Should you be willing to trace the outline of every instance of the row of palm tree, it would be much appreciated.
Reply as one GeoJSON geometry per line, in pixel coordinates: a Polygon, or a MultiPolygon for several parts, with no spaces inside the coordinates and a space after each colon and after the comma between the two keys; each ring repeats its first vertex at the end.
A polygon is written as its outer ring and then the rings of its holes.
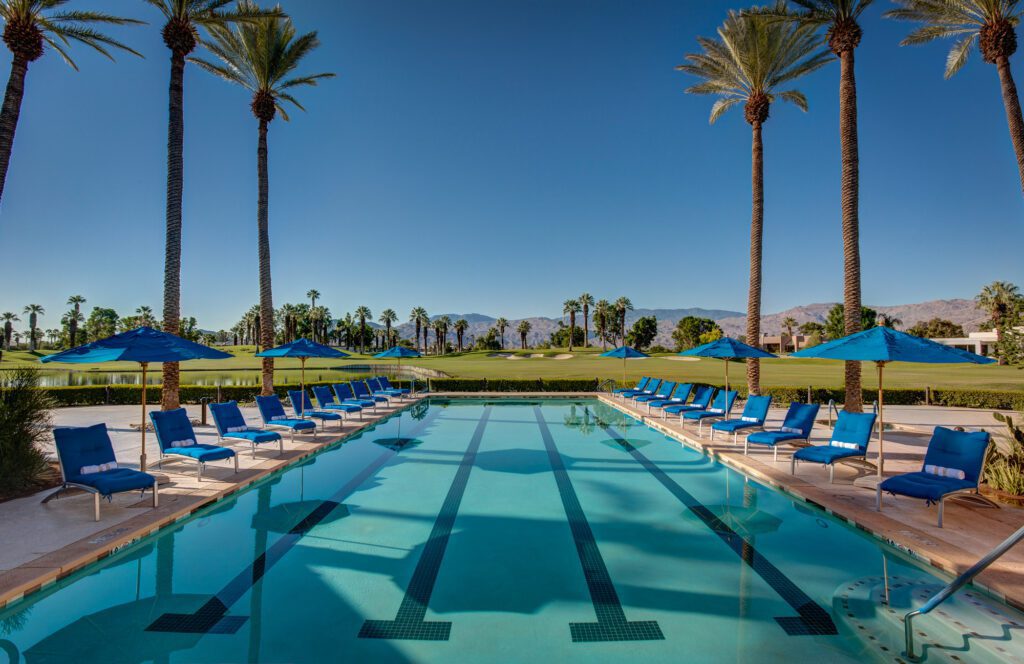
{"type": "Polygon", "coordinates": [[[626,314],[635,308],[629,298],[622,296],[613,303],[603,299],[596,301],[591,294],[585,292],[577,298],[571,298],[563,302],[562,314],[568,317],[569,328],[568,349],[572,351],[577,320],[576,315],[582,312],[583,333],[583,348],[589,347],[591,314],[592,312],[595,330],[605,349],[608,340],[613,340],[617,337],[621,345],[625,343],[626,329],[626,314]]]}
{"type": "MultiPolygon", "coordinates": [[[[872,0],[778,0],[772,5],[729,13],[716,39],[698,38],[702,51],[686,57],[687,62],[677,68],[702,80],[687,92],[718,96],[709,116],[712,123],[733,106],[743,105],[745,119],[752,129],[752,207],[748,301],[746,339],[755,341],[760,338],[762,247],[764,220],[763,127],[774,101],[789,101],[805,111],[809,108],[805,94],[789,86],[796,80],[836,59],[840,62],[839,97],[842,232],[844,255],[844,318],[847,335],[861,330],[861,279],[859,245],[859,160],[855,52],[861,43],[862,31],[859,21],[872,0]]],[[[977,43],[985,61],[997,65],[1013,147],[1016,151],[1021,182],[1024,189],[1024,123],[1008,60],[1016,49],[1016,29],[1023,11],[1018,0],[893,0],[898,7],[885,13],[887,17],[921,23],[901,44],[918,44],[945,37],[957,38],[947,60],[946,77],[952,76],[963,66],[973,45],[977,43]]],[[[856,412],[862,409],[860,363],[845,363],[846,409],[856,412]]],[[[759,394],[759,362],[754,359],[747,362],[748,391],[759,394]]]]}

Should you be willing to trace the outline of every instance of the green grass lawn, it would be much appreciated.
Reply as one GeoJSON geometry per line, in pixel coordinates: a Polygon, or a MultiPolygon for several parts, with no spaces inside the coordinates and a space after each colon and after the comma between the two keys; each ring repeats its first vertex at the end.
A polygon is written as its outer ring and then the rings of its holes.
{"type": "MultiPolygon", "coordinates": [[[[459,378],[607,378],[622,379],[622,360],[596,357],[601,350],[575,350],[571,359],[552,359],[557,355],[569,352],[564,349],[508,352],[519,355],[543,354],[547,357],[510,360],[485,351],[405,360],[403,364],[435,369],[459,378]]],[[[993,365],[930,365],[895,363],[885,369],[885,385],[892,387],[970,388],[1002,390],[1024,390],[1024,370],[993,365]]],[[[842,362],[780,358],[761,362],[761,381],[763,386],[794,386],[841,387],[843,383],[842,362]]],[[[723,376],[723,362],[711,359],[685,360],[673,355],[626,361],[627,380],[633,380],[643,375],[654,375],[669,379],[720,383],[723,376]]],[[[49,370],[62,371],[70,370],[110,372],[138,371],[138,364],[126,362],[84,365],[56,364],[41,365],[37,359],[48,352],[13,351],[3,353],[0,370],[26,364],[49,370]]],[[[182,364],[182,384],[189,384],[188,372],[201,370],[238,371],[258,371],[260,360],[254,357],[254,347],[227,347],[235,357],[218,361],[199,360],[182,364]]],[[[395,360],[378,360],[369,355],[353,354],[352,358],[343,360],[309,359],[307,369],[326,369],[359,363],[394,364],[395,360]]],[[[730,367],[730,380],[738,384],[745,383],[745,366],[734,362],[730,367]]],[[[864,366],[864,383],[867,388],[876,386],[874,365],[867,362],[864,366]]],[[[299,368],[298,360],[286,359],[275,362],[278,369],[299,368]]]]}

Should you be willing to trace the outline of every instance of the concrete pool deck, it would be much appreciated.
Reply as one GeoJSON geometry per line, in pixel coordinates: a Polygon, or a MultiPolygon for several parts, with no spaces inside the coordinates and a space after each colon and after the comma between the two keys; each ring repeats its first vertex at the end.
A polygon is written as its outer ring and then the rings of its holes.
{"type": "MultiPolygon", "coordinates": [[[[92,497],[87,495],[69,496],[41,503],[54,489],[0,504],[0,531],[5,535],[0,552],[0,608],[42,588],[146,535],[186,517],[204,505],[235,493],[268,475],[420,401],[422,396],[346,421],[341,431],[331,424],[317,436],[296,436],[293,444],[285,434],[285,454],[278,456],[276,447],[259,449],[254,459],[248,448],[238,446],[239,472],[236,476],[228,462],[209,463],[202,484],[196,482],[195,463],[169,462],[158,470],[156,438],[147,436],[151,470],[170,480],[160,488],[160,508],[152,509],[149,495],[140,500],[136,493],[114,495],[112,502],[102,501],[100,523],[92,520],[92,497]]],[[[806,463],[790,476],[788,449],[773,463],[770,450],[755,450],[748,457],[728,441],[700,439],[696,429],[673,420],[663,420],[606,395],[542,393],[434,393],[433,397],[470,398],[535,398],[596,397],[683,443],[695,447],[748,475],[816,505],[952,575],[964,570],[1024,522],[1024,509],[1005,506],[999,510],[953,502],[947,505],[944,529],[935,527],[936,510],[913,499],[886,497],[883,513],[874,511],[874,492],[852,485],[859,472],[845,466],[837,467],[835,484],[829,484],[827,470],[806,463]]],[[[886,475],[919,469],[932,427],[938,424],[994,429],[1001,427],[989,411],[932,407],[891,407],[886,410],[887,419],[901,430],[886,433],[886,475]]],[[[140,433],[130,425],[139,421],[139,406],[100,406],[59,409],[53,413],[55,426],[107,423],[119,462],[137,467],[140,433]]],[[[977,579],[979,585],[1017,607],[1024,608],[1024,550],[1013,550],[977,579]]],[[[196,426],[199,442],[217,442],[213,426],[196,426]]],[[[828,427],[818,425],[812,436],[812,443],[827,443],[828,427]]],[[[254,424],[260,420],[255,407],[242,408],[247,421],[254,424]]],[[[776,426],[782,421],[783,410],[772,409],[768,426],[776,426]]],[[[190,417],[200,419],[200,406],[187,406],[190,417]]]]}

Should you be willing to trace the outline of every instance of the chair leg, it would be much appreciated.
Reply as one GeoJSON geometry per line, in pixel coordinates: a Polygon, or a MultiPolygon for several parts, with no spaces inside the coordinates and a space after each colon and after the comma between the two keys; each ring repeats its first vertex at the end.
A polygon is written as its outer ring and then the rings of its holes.
{"type": "Polygon", "coordinates": [[[154,480],[153,489],[153,508],[159,507],[158,486],[157,482],[154,480]]]}
{"type": "Polygon", "coordinates": [[[745,438],[744,445],[744,449],[743,451],[744,455],[748,455],[749,441],[745,438]]]}
{"type": "Polygon", "coordinates": [[[882,512],[882,490],[880,484],[876,489],[876,511],[882,512]]]}
{"type": "Polygon", "coordinates": [[[255,442],[253,442],[251,443],[252,451],[252,455],[255,460],[256,454],[256,447],[255,442]]]}
{"type": "Polygon", "coordinates": [[[830,484],[834,483],[834,468],[835,468],[834,464],[829,464],[829,478],[830,484]]]}
{"type": "Polygon", "coordinates": [[[943,527],[944,505],[945,497],[939,498],[938,507],[938,518],[937,525],[940,529],[943,527]]]}
{"type": "Polygon", "coordinates": [[[197,481],[200,482],[202,481],[202,477],[203,469],[204,464],[202,462],[198,462],[197,465],[197,481]]]}
{"type": "Polygon", "coordinates": [[[238,471],[238,456],[236,453],[234,456],[233,454],[234,466],[234,472],[237,473],[238,471]]]}
{"type": "Polygon", "coordinates": [[[795,475],[795,469],[797,461],[798,460],[794,457],[792,458],[791,459],[791,475],[795,475]]]}
{"type": "Polygon", "coordinates": [[[711,426],[709,433],[709,435],[710,441],[714,441],[715,431],[716,430],[712,427],[711,426]]]}
{"type": "MultiPolygon", "coordinates": [[[[282,437],[280,438],[279,439],[279,456],[283,455],[283,437],[282,437]]],[[[292,442],[294,442],[294,432],[292,435],[292,442]]]]}
{"type": "MultiPolygon", "coordinates": [[[[97,491],[94,495],[94,519],[97,523],[100,519],[100,496],[97,491]]],[[[155,488],[155,482],[154,485],[155,488]]]]}
{"type": "Polygon", "coordinates": [[[773,445],[773,462],[777,462],[778,458],[777,459],[778,447],[777,445],[773,445]]]}

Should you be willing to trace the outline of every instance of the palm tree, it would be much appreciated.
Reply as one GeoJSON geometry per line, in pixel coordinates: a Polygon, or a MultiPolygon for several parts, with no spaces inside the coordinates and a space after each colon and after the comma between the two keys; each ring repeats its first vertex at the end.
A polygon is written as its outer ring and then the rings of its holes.
{"type": "Polygon", "coordinates": [[[463,341],[465,333],[469,326],[468,320],[461,318],[455,322],[453,327],[456,333],[458,351],[463,352],[463,341]]]}
{"type": "MultiPolygon", "coordinates": [[[[424,307],[415,307],[410,311],[409,322],[415,324],[415,345],[419,345],[420,341],[420,335],[424,319],[430,320],[424,307]]],[[[426,352],[426,348],[424,345],[423,352],[426,352]]]]}
{"type": "Polygon", "coordinates": [[[443,355],[446,353],[446,342],[449,328],[451,327],[451,321],[447,314],[439,317],[434,321],[435,329],[435,334],[441,334],[437,337],[439,353],[443,355]]]}
{"type": "Polygon", "coordinates": [[[902,7],[885,12],[886,17],[917,22],[924,24],[905,38],[900,45],[915,45],[946,37],[957,38],[947,58],[945,74],[947,80],[959,71],[967,61],[971,47],[977,42],[984,61],[996,65],[999,76],[1003,101],[1011,139],[1016,155],[1021,186],[1024,190],[1024,123],[1018,94],[1012,74],[1009,59],[1017,49],[1016,27],[1024,14],[1019,0],[893,0],[902,7]]]}
{"type": "Polygon", "coordinates": [[[500,347],[504,350],[504,336],[505,332],[509,325],[509,321],[503,317],[499,317],[495,322],[495,327],[499,334],[500,340],[500,347]]]}
{"type": "MultiPolygon", "coordinates": [[[[793,334],[793,330],[797,325],[797,321],[791,317],[785,317],[781,322],[782,328],[786,330],[787,335],[791,343],[793,344],[794,352],[798,350],[796,340],[793,334]]],[[[784,348],[780,342],[780,349],[784,351],[784,348]]]]}
{"type": "Polygon", "coordinates": [[[632,303],[628,297],[623,296],[618,298],[614,304],[616,319],[621,345],[625,345],[626,325],[626,313],[634,308],[632,303]]]}
{"type": "Polygon", "coordinates": [[[590,308],[595,304],[595,300],[593,296],[586,292],[579,296],[578,300],[582,308],[584,333],[584,348],[589,347],[589,318],[590,308]]]}
{"type": "Polygon", "coordinates": [[[368,319],[372,319],[372,312],[367,306],[359,306],[355,311],[355,315],[359,322],[359,341],[360,353],[364,353],[365,349],[366,321],[368,319]]]}
{"type": "MultiPolygon", "coordinates": [[[[311,303],[310,307],[312,309],[316,307],[316,302],[321,296],[320,292],[316,289],[312,289],[306,292],[306,297],[310,299],[311,303]]],[[[255,104],[255,98],[253,102],[255,104]]]]}
{"type": "Polygon", "coordinates": [[[73,306],[74,315],[69,317],[68,326],[69,324],[69,343],[70,347],[74,347],[78,345],[77,340],[78,323],[83,320],[80,310],[81,305],[86,302],[86,298],[80,295],[73,295],[68,298],[67,303],[73,306]]]}
{"type": "Polygon", "coordinates": [[[392,325],[398,321],[398,314],[392,309],[389,308],[382,311],[378,321],[385,326],[385,344],[390,343],[391,337],[392,325]]]}
{"type": "Polygon", "coordinates": [[[87,45],[112,60],[111,47],[143,57],[131,48],[96,30],[93,26],[99,24],[115,25],[140,24],[138,20],[119,17],[99,12],[79,10],[57,10],[69,0],[0,0],[0,17],[4,22],[3,40],[12,54],[11,71],[0,116],[0,198],[2,196],[21,108],[29,64],[42,57],[48,45],[70,66],[77,71],[77,66],[66,50],[72,40],[87,45]]]}
{"type": "Polygon", "coordinates": [[[876,318],[876,325],[895,329],[903,324],[903,321],[899,318],[893,315],[884,313],[879,313],[876,318]]]}
{"type": "MultiPolygon", "coordinates": [[[[726,110],[743,103],[746,120],[752,126],[752,212],[750,256],[750,281],[748,295],[746,342],[756,346],[760,338],[760,325],[764,188],[762,126],[768,120],[771,103],[776,100],[792,102],[806,112],[807,98],[796,89],[778,89],[821,67],[833,57],[822,48],[823,40],[813,25],[780,21],[771,16],[732,11],[718,31],[719,39],[698,38],[704,52],[687,56],[688,63],[677,68],[704,80],[687,89],[688,93],[720,96],[711,109],[710,122],[714,123],[726,110]]],[[[759,394],[759,361],[755,358],[747,360],[747,380],[749,394],[759,394]]],[[[770,11],[785,12],[785,1],[779,0],[770,11]]]]}
{"type": "Polygon", "coordinates": [[[143,305],[136,309],[136,313],[138,317],[140,326],[147,326],[151,327],[155,322],[152,309],[151,307],[143,305]]]}
{"type": "Polygon", "coordinates": [[[528,320],[522,320],[517,327],[517,331],[520,336],[521,344],[521,349],[524,350],[527,348],[527,337],[533,327],[528,320]]]}
{"type": "Polygon", "coordinates": [[[36,333],[37,323],[37,317],[44,314],[45,310],[41,305],[35,304],[30,304],[24,308],[23,313],[29,314],[29,351],[36,351],[36,343],[37,337],[36,333]]]}
{"type": "Polygon", "coordinates": [[[0,315],[0,320],[4,320],[3,331],[3,341],[5,351],[10,351],[12,335],[13,335],[13,323],[21,320],[12,312],[5,312],[0,315]]]}
{"type": "Polygon", "coordinates": [[[578,300],[572,299],[568,299],[563,304],[563,315],[569,315],[569,328],[568,349],[571,353],[573,349],[573,340],[575,329],[576,319],[576,315],[580,310],[580,304],[578,300]]]}
{"type": "MultiPolygon", "coordinates": [[[[248,19],[231,25],[224,20],[206,26],[211,38],[203,43],[221,62],[217,63],[199,58],[191,58],[201,68],[249,91],[252,96],[250,108],[258,123],[257,171],[258,187],[257,219],[260,305],[265,312],[273,309],[269,232],[269,188],[267,135],[270,123],[278,112],[285,121],[290,120],[283,104],[288,103],[303,111],[303,107],[293,95],[293,89],[302,86],[315,86],[320,79],[334,77],[333,73],[295,75],[303,59],[320,45],[315,31],[297,36],[292,20],[282,15],[279,7],[269,16],[250,0],[239,0],[235,16],[248,19]]],[[[262,395],[273,395],[273,358],[263,358],[262,379],[262,395]]],[[[274,332],[273,318],[268,315],[263,322],[261,333],[264,344],[273,344],[274,332]]],[[[307,292],[314,308],[319,292],[314,289],[307,292]]]]}
{"type": "MultiPolygon", "coordinates": [[[[236,21],[249,21],[254,17],[224,9],[232,0],[144,0],[161,12],[165,20],[161,37],[171,53],[170,68],[167,165],[165,255],[164,278],[163,331],[176,335],[179,330],[180,306],[181,236],[182,220],[184,121],[183,117],[184,71],[186,60],[198,44],[198,27],[223,26],[236,21]]],[[[178,408],[179,403],[179,366],[175,361],[162,364],[163,382],[161,401],[163,410],[178,408]]],[[[269,346],[267,335],[262,340],[265,348],[274,345],[271,333],[269,346]]],[[[280,15],[279,9],[264,14],[280,15]]],[[[265,306],[263,311],[272,312],[273,306],[265,306]]],[[[264,358],[264,375],[266,371],[268,357],[264,358]]],[[[272,321],[272,314],[260,318],[272,321]]]]}
{"type": "Polygon", "coordinates": [[[601,340],[602,346],[602,350],[606,350],[606,344],[609,324],[612,311],[612,306],[607,300],[601,299],[595,304],[594,317],[595,330],[601,340]]]}
{"type": "MultiPolygon", "coordinates": [[[[840,146],[842,167],[841,180],[842,230],[844,250],[844,315],[846,335],[861,331],[861,277],[859,247],[859,164],[858,121],[854,53],[861,40],[862,31],[857,20],[874,0],[792,0],[802,11],[790,15],[782,3],[770,8],[754,11],[796,21],[803,25],[817,28],[827,26],[826,35],[828,46],[840,62],[840,146]]],[[[845,409],[854,412],[862,411],[861,366],[859,362],[847,361],[845,365],[845,409]]]]}
{"type": "MultiPolygon", "coordinates": [[[[1002,340],[1002,336],[1011,314],[1021,305],[1021,296],[1019,288],[1015,285],[1008,282],[997,281],[984,287],[975,299],[978,307],[988,312],[996,337],[997,347],[1002,340]]],[[[1000,364],[1006,365],[1006,359],[999,353],[997,359],[1000,364]]]]}

